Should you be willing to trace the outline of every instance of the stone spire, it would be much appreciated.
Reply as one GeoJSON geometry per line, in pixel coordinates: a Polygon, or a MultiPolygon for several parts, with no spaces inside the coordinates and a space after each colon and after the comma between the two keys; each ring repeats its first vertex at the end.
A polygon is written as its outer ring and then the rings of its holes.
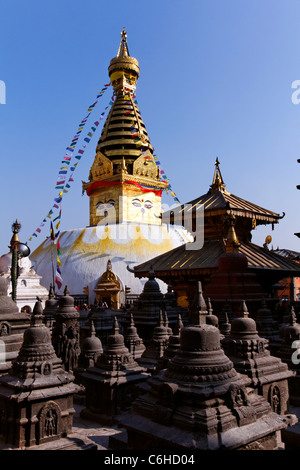
{"type": "Polygon", "coordinates": [[[48,298],[45,302],[45,305],[43,313],[44,315],[44,320],[45,324],[50,328],[51,332],[53,327],[56,312],[58,304],[58,299],[56,299],[52,283],[50,285],[48,298]]]}
{"type": "Polygon", "coordinates": [[[129,325],[126,329],[124,336],[124,340],[125,344],[129,351],[132,355],[134,359],[139,359],[142,355],[145,350],[145,346],[143,342],[143,341],[138,334],[137,329],[135,325],[134,320],[132,313],[130,313],[130,321],[129,325]]]}

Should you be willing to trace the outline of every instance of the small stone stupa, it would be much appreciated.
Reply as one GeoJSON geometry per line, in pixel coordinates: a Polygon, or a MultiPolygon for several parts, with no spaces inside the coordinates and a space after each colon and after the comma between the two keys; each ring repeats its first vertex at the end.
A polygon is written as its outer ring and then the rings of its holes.
{"type": "Polygon", "coordinates": [[[94,366],[99,356],[103,353],[103,349],[101,341],[96,335],[96,331],[92,319],[90,322],[90,335],[83,340],[81,350],[79,357],[79,368],[84,370],[90,367],[94,366]]]}
{"type": "Polygon", "coordinates": [[[161,356],[157,362],[156,369],[156,371],[164,370],[163,369],[167,368],[170,359],[175,356],[175,355],[180,347],[180,331],[183,326],[184,326],[180,314],[178,314],[178,317],[176,326],[173,330],[173,332],[170,336],[169,335],[167,348],[166,348],[162,357],[161,356]]]}
{"type": "Polygon", "coordinates": [[[272,354],[277,355],[280,347],[280,343],[278,323],[273,317],[271,309],[268,306],[265,299],[263,297],[260,309],[258,309],[256,317],[256,323],[258,332],[261,337],[268,339],[269,343],[269,349],[272,354]]]}
{"type": "Polygon", "coordinates": [[[49,295],[47,300],[45,301],[45,305],[43,313],[44,315],[44,321],[45,325],[50,329],[51,333],[55,322],[55,316],[57,309],[58,304],[58,300],[55,296],[54,290],[52,284],[50,284],[49,295]]]}
{"type": "Polygon", "coordinates": [[[137,328],[146,345],[151,340],[154,329],[157,325],[161,311],[165,306],[165,302],[164,295],[161,291],[152,268],[148,275],[148,281],[145,283],[143,291],[134,305],[131,311],[133,315],[134,321],[137,328]]]}
{"type": "Polygon", "coordinates": [[[62,359],[63,365],[66,371],[72,371],[78,367],[78,360],[80,352],[80,336],[79,313],[74,306],[74,298],[69,295],[68,286],[65,286],[64,295],[59,298],[58,304],[58,308],[55,315],[55,325],[52,332],[52,342],[55,350],[58,357],[62,359]]]}
{"type": "Polygon", "coordinates": [[[146,345],[146,348],[142,356],[137,360],[138,364],[147,370],[147,372],[151,374],[155,372],[159,359],[163,356],[168,345],[169,338],[172,333],[167,326],[164,321],[162,311],[160,311],[159,321],[157,326],[154,329],[151,341],[146,345]]]}
{"type": "Polygon", "coordinates": [[[139,359],[141,357],[145,350],[145,346],[142,339],[140,337],[135,326],[135,325],[132,313],[130,313],[130,323],[128,327],[126,329],[124,335],[124,339],[125,345],[135,360],[139,359]]]}
{"type": "MultiPolygon", "coordinates": [[[[247,376],[237,373],[232,362],[225,354],[220,345],[220,333],[216,327],[201,323],[196,326],[189,326],[181,329],[181,345],[175,356],[170,360],[167,368],[149,378],[148,383],[150,390],[137,398],[132,404],[130,413],[125,413],[118,418],[118,423],[126,429],[121,440],[127,444],[126,450],[146,450],[181,451],[194,450],[277,449],[276,432],[287,427],[284,417],[272,412],[270,404],[261,396],[254,393],[248,388],[251,381],[247,376]]],[[[122,436],[114,436],[109,440],[112,448],[122,436]]]]}
{"type": "Polygon", "coordinates": [[[104,424],[112,424],[116,415],[127,409],[139,393],[138,389],[136,385],[147,380],[148,376],[133,358],[124,344],[124,336],[119,333],[119,328],[116,316],[115,318],[112,333],[109,337],[107,346],[96,362],[94,367],[91,367],[81,374],[86,388],[86,407],[81,412],[81,416],[104,424]]]}
{"type": "Polygon", "coordinates": [[[50,331],[43,323],[43,310],[42,303],[39,299],[35,305],[31,319],[31,326],[24,331],[24,340],[17,357],[13,364],[11,373],[0,377],[0,413],[1,417],[0,438],[2,448],[31,448],[48,444],[47,449],[54,447],[60,449],[60,442],[62,447],[66,445],[66,441],[58,441],[71,433],[74,410],[73,405],[73,396],[77,391],[77,387],[73,382],[74,376],[63,369],[62,362],[56,355],[52,345],[50,331]]]}
{"type": "Polygon", "coordinates": [[[268,348],[268,340],[258,335],[255,319],[249,318],[249,313],[245,302],[243,302],[241,308],[241,316],[232,320],[230,334],[222,341],[222,345],[226,354],[232,361],[237,372],[247,375],[251,380],[251,386],[270,403],[272,410],[280,414],[285,415],[288,413],[289,393],[288,381],[294,374],[280,358],[272,356],[268,348]]]}
{"type": "Polygon", "coordinates": [[[17,305],[7,293],[7,281],[4,277],[0,277],[0,374],[6,373],[11,367],[12,363],[17,357],[23,341],[23,334],[30,324],[30,315],[24,312],[20,312],[17,305]]]}

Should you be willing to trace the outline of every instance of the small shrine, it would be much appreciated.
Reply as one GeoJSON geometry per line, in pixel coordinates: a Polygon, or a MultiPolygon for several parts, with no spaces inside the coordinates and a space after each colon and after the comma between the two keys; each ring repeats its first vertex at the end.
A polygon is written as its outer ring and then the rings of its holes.
{"type": "Polygon", "coordinates": [[[116,316],[115,318],[112,333],[109,337],[107,346],[99,357],[94,366],[87,369],[82,375],[86,389],[86,407],[81,412],[81,416],[100,423],[108,424],[112,424],[116,416],[129,407],[133,399],[135,399],[139,392],[137,385],[147,380],[148,376],[133,358],[124,344],[124,337],[119,332],[119,328],[116,316]]]}
{"type": "Polygon", "coordinates": [[[80,352],[80,337],[79,314],[74,305],[74,298],[69,295],[68,286],[65,286],[64,295],[59,298],[58,303],[58,307],[55,316],[55,325],[52,331],[52,341],[56,354],[62,360],[65,371],[72,371],[78,367],[78,360],[80,352]]]}
{"type": "Polygon", "coordinates": [[[145,346],[142,339],[139,335],[135,326],[135,325],[132,313],[129,314],[130,318],[130,322],[126,329],[125,328],[124,338],[124,342],[130,353],[136,361],[138,359],[141,357],[145,350],[145,346]]]}
{"type": "Polygon", "coordinates": [[[103,273],[94,290],[96,297],[98,303],[102,301],[106,303],[109,308],[116,309],[120,309],[120,301],[121,283],[117,276],[113,273],[112,268],[112,264],[109,259],[107,263],[107,270],[103,273]]]}
{"type": "Polygon", "coordinates": [[[106,304],[101,302],[93,304],[90,309],[87,320],[80,327],[80,343],[82,344],[85,338],[89,336],[90,332],[90,322],[92,321],[94,325],[96,336],[100,339],[103,346],[106,346],[108,338],[111,333],[111,331],[113,324],[113,319],[116,312],[108,308],[108,306],[103,306],[106,304]]]}
{"type": "Polygon", "coordinates": [[[45,325],[50,329],[51,333],[55,322],[55,315],[57,310],[58,304],[58,300],[55,295],[53,286],[51,283],[50,286],[48,298],[45,302],[45,306],[43,312],[44,317],[44,321],[45,325]]]}
{"type": "Polygon", "coordinates": [[[31,319],[31,325],[25,330],[23,343],[10,373],[0,377],[0,413],[1,417],[0,436],[1,448],[37,449],[37,445],[42,449],[62,449],[66,446],[71,447],[70,441],[64,439],[71,433],[74,410],[73,405],[73,397],[77,392],[77,387],[73,382],[74,376],[63,369],[62,362],[56,355],[52,345],[50,332],[43,322],[43,310],[42,303],[38,300],[35,305],[31,319]]]}
{"type": "Polygon", "coordinates": [[[279,329],[277,321],[274,318],[271,310],[268,306],[264,297],[261,302],[261,306],[258,310],[256,316],[256,322],[257,330],[260,336],[267,339],[269,343],[268,344],[268,348],[273,355],[277,356],[281,341],[279,337],[279,329]]]}
{"type": "Polygon", "coordinates": [[[103,349],[101,341],[96,335],[96,331],[92,319],[90,322],[90,335],[85,338],[82,343],[80,355],[79,354],[78,369],[84,370],[94,366],[99,356],[103,353],[103,349]]]}
{"type": "Polygon", "coordinates": [[[20,312],[17,305],[7,293],[7,279],[3,277],[0,277],[0,375],[7,372],[11,367],[13,362],[17,357],[22,344],[24,331],[30,326],[30,315],[25,312],[20,312]]]}
{"type": "Polygon", "coordinates": [[[251,385],[258,394],[263,396],[270,404],[273,411],[279,414],[286,415],[289,411],[289,379],[295,375],[279,357],[272,356],[268,348],[268,340],[258,335],[255,319],[249,318],[249,313],[245,302],[242,302],[240,316],[232,321],[230,334],[222,341],[222,346],[226,354],[232,361],[237,372],[247,375],[251,380],[251,385]]]}
{"type": "Polygon", "coordinates": [[[156,371],[159,371],[163,369],[167,368],[170,359],[175,356],[175,355],[180,347],[180,331],[183,326],[184,326],[180,314],[178,314],[177,323],[168,339],[168,344],[163,354],[158,360],[156,366],[156,371]]]}
{"type": "Polygon", "coordinates": [[[172,333],[164,321],[162,311],[160,311],[160,315],[158,325],[154,329],[151,341],[146,345],[146,349],[142,355],[137,361],[149,374],[153,374],[156,370],[156,367],[160,358],[162,358],[168,345],[169,338],[172,333]]]}
{"type": "Polygon", "coordinates": [[[164,451],[257,449],[272,450],[277,449],[276,433],[287,427],[287,420],[273,411],[265,398],[255,393],[249,386],[252,379],[237,372],[232,362],[225,354],[220,345],[220,333],[216,327],[204,324],[182,327],[180,334],[181,346],[174,357],[170,359],[167,368],[148,378],[149,391],[139,396],[132,404],[130,412],[121,414],[117,421],[125,430],[122,436],[113,436],[110,440],[111,448],[117,447],[118,441],[122,441],[127,450],[144,450],[151,451],[164,449],[164,451]]]}
{"type": "MultiPolygon", "coordinates": [[[[165,299],[157,281],[153,269],[151,269],[147,275],[148,279],[144,286],[143,292],[139,295],[138,299],[131,310],[137,328],[146,345],[151,340],[154,329],[157,325],[160,317],[160,312],[165,309],[165,299]]],[[[171,314],[169,310],[169,321],[176,324],[176,316],[171,314]]]]}

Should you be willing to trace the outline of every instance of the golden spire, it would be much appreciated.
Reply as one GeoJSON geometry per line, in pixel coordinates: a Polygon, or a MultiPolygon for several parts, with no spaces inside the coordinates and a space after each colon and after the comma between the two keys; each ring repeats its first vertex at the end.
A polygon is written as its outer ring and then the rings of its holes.
{"type": "Polygon", "coordinates": [[[122,36],[120,45],[118,50],[117,57],[124,56],[130,56],[128,47],[127,42],[127,34],[124,26],[122,33],[121,31],[121,36],[122,36]]]}
{"type": "Polygon", "coordinates": [[[220,163],[217,156],[215,163],[215,168],[213,180],[212,184],[211,184],[210,188],[215,191],[222,191],[224,190],[226,185],[224,183],[219,166],[220,164],[220,163]]]}
{"type": "Polygon", "coordinates": [[[139,76],[139,64],[136,58],[130,56],[127,41],[127,34],[124,27],[121,33],[121,40],[117,55],[117,56],[110,61],[110,64],[108,69],[111,82],[113,86],[115,93],[122,91],[124,94],[124,88],[132,95],[134,92],[136,86],[136,82],[139,76]]]}

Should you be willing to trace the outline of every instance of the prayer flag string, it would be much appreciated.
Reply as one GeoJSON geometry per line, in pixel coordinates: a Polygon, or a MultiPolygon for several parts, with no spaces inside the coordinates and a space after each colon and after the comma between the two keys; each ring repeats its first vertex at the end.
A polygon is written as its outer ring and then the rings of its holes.
{"type": "MultiPolygon", "coordinates": [[[[51,220],[54,213],[52,209],[60,209],[59,215],[52,222],[58,220],[55,225],[55,229],[58,230],[61,220],[61,206],[63,194],[69,192],[70,184],[74,181],[73,176],[75,170],[84,153],[87,146],[91,140],[96,129],[104,117],[105,113],[109,106],[106,106],[104,112],[102,112],[98,120],[96,120],[84,139],[84,143],[78,151],[76,156],[74,157],[77,161],[72,164],[72,158],[80,135],[91,113],[99,100],[104,95],[105,90],[111,85],[107,83],[97,95],[97,99],[88,109],[88,114],[81,120],[76,133],[70,144],[66,149],[65,154],[61,163],[64,164],[60,167],[56,181],[55,189],[59,189],[60,191],[54,199],[54,204],[41,223],[28,240],[30,241],[41,233],[42,229],[47,221],[47,218],[51,220]]],[[[109,104],[113,104],[114,98],[113,96],[109,104]]]]}

